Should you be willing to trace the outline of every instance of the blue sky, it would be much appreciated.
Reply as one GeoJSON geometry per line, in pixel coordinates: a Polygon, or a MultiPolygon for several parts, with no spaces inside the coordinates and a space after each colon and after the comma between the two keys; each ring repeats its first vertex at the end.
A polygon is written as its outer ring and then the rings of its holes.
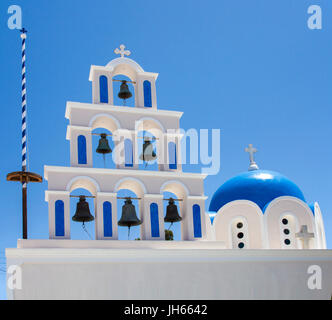
{"type": "MultiPolygon", "coordinates": [[[[299,185],[309,203],[318,201],[322,209],[327,237],[328,247],[332,248],[332,205],[331,201],[332,171],[331,124],[332,84],[332,1],[277,0],[153,1],[68,0],[46,1],[14,1],[2,0],[0,4],[0,49],[1,73],[0,80],[2,107],[0,174],[1,210],[2,222],[0,226],[0,264],[3,260],[5,247],[16,247],[16,240],[21,237],[21,188],[19,184],[6,182],[6,173],[20,169],[21,108],[20,103],[20,56],[21,44],[18,32],[7,29],[8,7],[13,4],[20,5],[23,11],[23,24],[28,30],[27,53],[28,142],[30,170],[43,175],[44,164],[69,166],[69,143],[65,138],[67,121],[64,117],[66,101],[91,102],[91,84],[88,80],[90,65],[105,65],[115,57],[113,50],[123,42],[132,53],[131,58],[135,60],[147,71],[158,72],[157,95],[159,108],[185,112],[180,123],[183,129],[221,129],[221,169],[219,174],[206,178],[205,191],[208,196],[207,207],[214,192],[225,181],[237,173],[248,170],[248,156],[243,149],[251,142],[260,150],[255,157],[260,168],[279,171],[299,185]],[[323,13],[323,26],[321,30],[310,30],[307,26],[307,8],[313,4],[320,5],[323,13]]],[[[48,184],[45,180],[43,184],[30,184],[28,192],[29,238],[48,238],[48,209],[43,196],[48,184]]],[[[5,298],[4,273],[0,273],[0,298],[5,298]]],[[[200,171],[200,166],[186,167],[186,171],[200,171]]],[[[86,235],[75,229],[76,234],[85,240],[86,235]]]]}

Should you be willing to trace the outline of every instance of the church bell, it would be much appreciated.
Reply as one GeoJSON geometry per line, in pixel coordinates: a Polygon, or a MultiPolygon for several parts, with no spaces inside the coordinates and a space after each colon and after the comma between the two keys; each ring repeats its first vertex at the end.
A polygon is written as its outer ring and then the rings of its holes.
{"type": "Polygon", "coordinates": [[[140,159],[144,161],[151,161],[156,159],[156,154],[154,150],[153,146],[150,140],[151,139],[145,138],[143,146],[143,151],[141,155],[140,154],[140,159]]]}
{"type": "Polygon", "coordinates": [[[176,206],[173,198],[170,198],[168,206],[167,205],[166,215],[164,219],[165,222],[169,222],[172,223],[181,221],[182,219],[179,214],[178,211],[177,206],[176,206]]]}
{"type": "Polygon", "coordinates": [[[96,150],[97,153],[103,154],[107,154],[112,152],[112,150],[109,145],[108,141],[107,136],[106,134],[100,134],[100,137],[98,146],[96,150]]]}
{"type": "Polygon", "coordinates": [[[132,226],[136,226],[141,224],[142,223],[141,220],[139,220],[136,214],[135,206],[132,203],[131,199],[129,198],[125,200],[125,203],[122,208],[122,215],[120,220],[118,221],[118,225],[121,226],[126,226],[130,228],[132,226]]]}
{"type": "Polygon", "coordinates": [[[78,201],[75,214],[72,218],[73,221],[80,222],[87,222],[95,220],[93,219],[95,218],[91,215],[88,202],[86,202],[86,200],[85,196],[80,196],[79,199],[79,203],[78,201]]]}
{"type": "Polygon", "coordinates": [[[124,80],[123,80],[120,86],[120,91],[118,95],[119,98],[125,100],[130,98],[131,96],[132,98],[132,93],[130,92],[126,81],[124,80]]]}

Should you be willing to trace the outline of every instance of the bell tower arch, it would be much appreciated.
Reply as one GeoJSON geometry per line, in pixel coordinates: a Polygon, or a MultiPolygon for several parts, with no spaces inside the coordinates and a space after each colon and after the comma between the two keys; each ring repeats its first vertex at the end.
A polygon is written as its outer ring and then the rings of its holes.
{"type": "Polygon", "coordinates": [[[129,78],[133,84],[135,97],[135,107],[142,108],[148,108],[157,109],[156,84],[155,85],[158,75],[157,73],[145,72],[141,66],[131,59],[124,57],[130,55],[130,51],[125,49],[125,45],[120,45],[120,49],[115,49],[114,53],[122,55],[120,57],[115,59],[108,63],[105,67],[99,66],[91,66],[89,79],[92,83],[92,99],[93,103],[98,104],[106,103],[107,104],[114,105],[113,78],[119,75],[123,75],[129,78]]]}

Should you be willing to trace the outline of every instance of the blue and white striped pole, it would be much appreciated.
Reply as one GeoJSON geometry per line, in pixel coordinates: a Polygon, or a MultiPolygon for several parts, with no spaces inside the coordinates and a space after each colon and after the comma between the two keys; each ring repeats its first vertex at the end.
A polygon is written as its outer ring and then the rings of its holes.
{"type": "Polygon", "coordinates": [[[27,130],[26,121],[27,110],[26,97],[26,68],[25,64],[26,60],[25,49],[26,36],[27,31],[23,28],[21,31],[22,47],[22,173],[23,173],[22,177],[24,177],[22,180],[22,198],[23,220],[23,239],[27,239],[28,236],[27,231],[27,186],[28,178],[25,174],[27,170],[27,141],[26,128],[27,130]]]}
{"type": "Polygon", "coordinates": [[[22,129],[21,127],[22,135],[22,171],[18,171],[12,172],[7,174],[7,181],[11,181],[20,182],[22,185],[22,213],[23,221],[22,225],[23,229],[23,239],[27,239],[28,235],[27,228],[27,183],[32,182],[37,182],[41,183],[43,180],[41,176],[35,173],[29,172],[27,170],[28,165],[27,160],[27,125],[26,118],[27,114],[26,91],[26,64],[25,45],[27,34],[26,36],[27,31],[23,28],[21,29],[22,49],[22,129]]]}
{"type": "MultiPolygon", "coordinates": [[[[26,125],[27,106],[26,101],[26,68],[25,63],[26,59],[25,50],[25,44],[27,35],[26,34],[27,31],[23,28],[21,31],[22,47],[22,171],[25,172],[27,167],[27,146],[26,125]]],[[[22,184],[23,188],[27,188],[27,184],[25,180],[22,184]]]]}

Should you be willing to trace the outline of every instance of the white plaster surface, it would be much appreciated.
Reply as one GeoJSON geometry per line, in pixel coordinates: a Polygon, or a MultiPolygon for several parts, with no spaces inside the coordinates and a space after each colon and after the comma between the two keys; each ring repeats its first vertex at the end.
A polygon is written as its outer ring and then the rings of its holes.
{"type": "Polygon", "coordinates": [[[181,241],[182,244],[167,242],[139,241],[140,248],[134,248],[132,241],[100,241],[100,242],[116,244],[123,243],[121,248],[88,248],[88,243],[98,243],[98,241],[84,241],[81,248],[66,248],[56,244],[60,242],[67,243],[78,247],[73,240],[19,240],[19,248],[5,250],[9,265],[14,264],[22,266],[23,285],[21,290],[8,291],[8,298],[13,299],[189,299],[330,299],[332,291],[332,250],[227,250],[216,247],[223,247],[220,243],[214,246],[212,242],[181,241]],[[322,289],[310,290],[307,284],[309,278],[308,269],[310,265],[318,265],[322,270],[322,289]],[[56,247],[42,247],[42,242],[46,245],[53,243],[56,247]],[[204,248],[208,242],[211,249],[204,248]],[[176,249],[168,247],[175,245],[176,249]]]}

